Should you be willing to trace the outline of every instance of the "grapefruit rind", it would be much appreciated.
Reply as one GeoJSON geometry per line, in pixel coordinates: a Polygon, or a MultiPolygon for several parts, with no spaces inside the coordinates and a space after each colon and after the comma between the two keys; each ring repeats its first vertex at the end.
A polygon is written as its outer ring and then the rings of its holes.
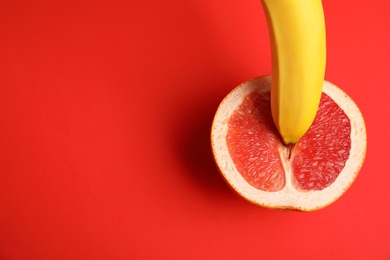
{"type": "MultiPolygon", "coordinates": [[[[211,135],[211,144],[215,161],[222,175],[229,185],[240,195],[249,201],[257,205],[270,208],[293,209],[304,211],[313,211],[324,207],[336,201],[351,185],[356,178],[361,168],[365,158],[367,142],[365,124],[361,112],[355,103],[348,95],[335,85],[327,81],[324,81],[323,88],[323,92],[333,99],[340,107],[350,119],[351,127],[351,146],[350,155],[343,169],[339,174],[335,181],[329,186],[322,190],[304,191],[298,189],[294,186],[292,178],[291,168],[285,167],[286,181],[286,185],[281,191],[274,192],[263,191],[255,188],[246,181],[239,172],[230,156],[226,141],[226,137],[228,130],[228,123],[230,118],[236,109],[247,95],[253,92],[263,93],[269,91],[271,84],[271,76],[266,76],[258,77],[243,83],[231,91],[222,101],[217,110],[213,121],[211,135]]],[[[288,149],[281,144],[280,150],[288,149]]]]}

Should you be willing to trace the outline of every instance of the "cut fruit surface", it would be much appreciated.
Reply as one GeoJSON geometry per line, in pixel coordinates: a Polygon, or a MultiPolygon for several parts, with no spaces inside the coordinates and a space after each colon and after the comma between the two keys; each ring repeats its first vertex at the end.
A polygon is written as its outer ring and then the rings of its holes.
{"type": "Polygon", "coordinates": [[[223,176],[236,192],[253,203],[263,206],[275,208],[288,208],[308,211],[318,209],[330,204],[342,195],[355,179],[364,161],[366,149],[366,132],[363,118],[357,106],[346,94],[337,87],[328,82],[324,82],[320,105],[315,120],[305,135],[294,145],[285,146],[272,120],[270,105],[270,96],[271,76],[257,78],[242,84],[233,90],[221,103],[215,116],[212,128],[212,148],[216,162],[223,176]]]}

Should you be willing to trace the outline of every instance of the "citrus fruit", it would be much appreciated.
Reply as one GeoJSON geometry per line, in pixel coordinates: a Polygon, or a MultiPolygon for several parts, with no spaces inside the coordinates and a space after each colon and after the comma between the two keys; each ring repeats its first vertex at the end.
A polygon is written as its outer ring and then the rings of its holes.
{"type": "Polygon", "coordinates": [[[311,211],[325,207],[338,199],[352,184],[359,172],[365,159],[367,140],[364,120],[360,111],[352,99],[336,86],[326,81],[324,82],[319,109],[311,126],[304,136],[294,145],[284,145],[272,119],[270,105],[270,96],[271,76],[263,76],[248,81],[238,86],[224,98],[217,110],[212,124],[211,141],[213,153],[216,163],[223,177],[232,188],[244,198],[257,205],[271,208],[292,209],[307,211],[311,211]]]}

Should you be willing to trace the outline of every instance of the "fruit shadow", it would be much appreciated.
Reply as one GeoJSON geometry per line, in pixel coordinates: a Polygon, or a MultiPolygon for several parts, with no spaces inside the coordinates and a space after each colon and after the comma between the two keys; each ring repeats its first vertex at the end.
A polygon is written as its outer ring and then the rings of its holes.
{"type": "Polygon", "coordinates": [[[215,163],[211,148],[210,135],[213,118],[219,104],[223,97],[223,94],[217,96],[192,100],[191,102],[187,102],[176,120],[181,124],[180,133],[173,133],[176,135],[173,138],[175,146],[176,154],[190,176],[200,189],[221,199],[227,199],[235,196],[221,175],[215,163]]]}

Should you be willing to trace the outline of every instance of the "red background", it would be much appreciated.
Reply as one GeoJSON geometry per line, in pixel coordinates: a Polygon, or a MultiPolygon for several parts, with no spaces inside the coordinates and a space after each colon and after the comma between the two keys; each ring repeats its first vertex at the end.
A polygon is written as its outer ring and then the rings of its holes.
{"type": "Polygon", "coordinates": [[[256,76],[270,73],[270,54],[267,28],[260,0],[124,1],[113,0],[91,1],[27,1],[1,0],[0,5],[0,259],[284,259],[294,257],[305,259],[390,259],[390,192],[389,142],[390,84],[389,70],[390,46],[390,6],[389,1],[323,0],[327,25],[328,57],[326,79],[340,86],[357,102],[365,117],[368,134],[367,158],[359,177],[345,195],[329,207],[313,213],[273,211],[251,205],[233,193],[223,181],[215,167],[209,147],[210,124],[218,104],[226,94],[241,82],[256,76]]]}

